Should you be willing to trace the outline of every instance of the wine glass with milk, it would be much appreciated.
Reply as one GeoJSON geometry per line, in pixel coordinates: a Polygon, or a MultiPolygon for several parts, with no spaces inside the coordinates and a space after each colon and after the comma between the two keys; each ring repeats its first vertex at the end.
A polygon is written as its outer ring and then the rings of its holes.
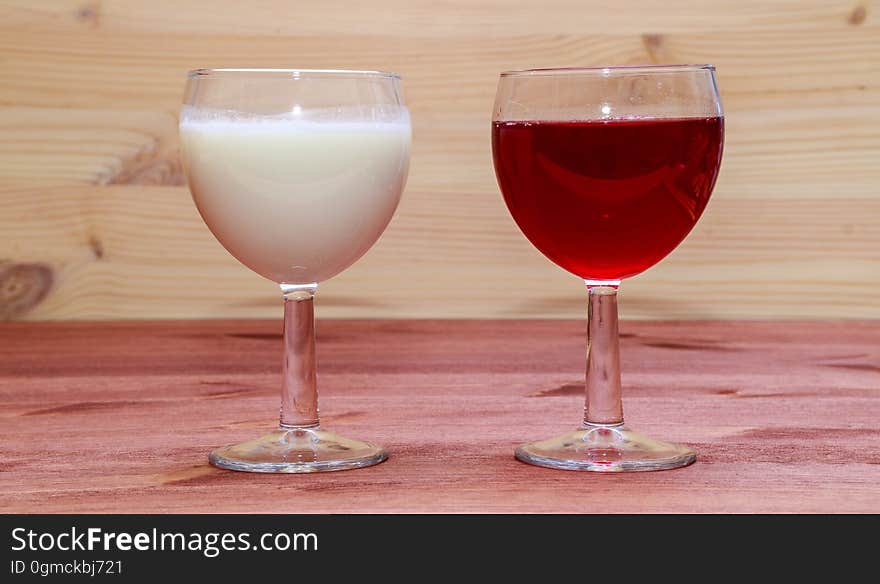
{"type": "Polygon", "coordinates": [[[399,75],[375,71],[253,69],[200,69],[189,73],[180,120],[182,151],[190,189],[201,216],[220,243],[245,266],[279,284],[284,302],[284,354],[280,427],[263,437],[213,450],[208,460],[216,466],[239,471],[292,473],[351,469],[376,464],[388,458],[384,448],[327,431],[318,422],[313,301],[319,283],[333,277],[354,263],[377,241],[395,213],[407,176],[411,138],[409,113],[401,98],[399,75]]]}

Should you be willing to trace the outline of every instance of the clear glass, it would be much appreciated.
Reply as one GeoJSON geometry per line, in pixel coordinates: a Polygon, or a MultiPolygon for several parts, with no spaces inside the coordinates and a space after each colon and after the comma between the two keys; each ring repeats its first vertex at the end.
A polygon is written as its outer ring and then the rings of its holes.
{"type": "Polygon", "coordinates": [[[723,113],[712,65],[671,65],[665,66],[540,69],[501,73],[493,114],[492,142],[496,176],[510,212],[525,236],[549,259],[585,281],[588,294],[588,321],[584,416],[580,428],[556,437],[520,445],[514,455],[523,462],[557,469],[599,471],[644,471],[676,468],[693,463],[697,454],[686,446],[659,441],[633,431],[624,425],[620,380],[617,295],[621,280],[646,270],[667,255],[686,237],[704,210],[717,177],[723,145],[723,113]]]}
{"type": "Polygon", "coordinates": [[[409,113],[401,97],[398,75],[374,71],[242,69],[214,69],[189,72],[180,120],[182,152],[190,189],[200,214],[219,242],[245,266],[280,285],[284,303],[284,352],[279,430],[253,440],[213,450],[208,458],[215,466],[239,471],[295,473],[351,469],[376,464],[388,458],[383,447],[337,435],[322,428],[319,423],[315,344],[314,298],[319,283],[337,275],[361,257],[378,240],[397,208],[407,176],[411,138],[409,113]]]}

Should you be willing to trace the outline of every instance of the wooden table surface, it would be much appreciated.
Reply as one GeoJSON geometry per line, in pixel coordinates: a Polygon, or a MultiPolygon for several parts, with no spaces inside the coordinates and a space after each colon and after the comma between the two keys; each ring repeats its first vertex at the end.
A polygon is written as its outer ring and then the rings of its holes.
{"type": "Polygon", "coordinates": [[[386,445],[392,457],[379,466],[351,471],[306,475],[261,475],[223,471],[207,465],[207,452],[214,446],[253,437],[273,427],[279,403],[280,321],[221,321],[120,323],[12,323],[0,325],[0,512],[294,512],[880,512],[880,321],[790,322],[622,322],[625,413],[630,426],[655,436],[690,444],[698,450],[698,463],[675,471],[628,474],[600,474],[550,470],[519,463],[512,457],[515,444],[575,428],[582,410],[584,323],[573,321],[509,321],[322,320],[318,325],[322,420],[326,428],[386,445]]]}

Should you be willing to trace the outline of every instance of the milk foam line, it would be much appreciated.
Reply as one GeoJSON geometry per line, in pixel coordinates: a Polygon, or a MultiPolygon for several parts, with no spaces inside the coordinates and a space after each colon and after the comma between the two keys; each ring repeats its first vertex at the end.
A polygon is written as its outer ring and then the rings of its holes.
{"type": "Polygon", "coordinates": [[[272,132],[297,130],[304,131],[341,131],[345,132],[356,131],[387,131],[402,132],[410,130],[410,118],[408,110],[402,107],[397,116],[377,119],[364,119],[363,114],[358,115],[353,112],[350,117],[321,117],[320,113],[306,111],[302,113],[289,112],[284,114],[264,116],[231,112],[208,112],[201,110],[188,111],[186,107],[181,113],[180,129],[203,131],[209,130],[240,131],[245,128],[249,131],[263,131],[268,130],[272,132]]]}

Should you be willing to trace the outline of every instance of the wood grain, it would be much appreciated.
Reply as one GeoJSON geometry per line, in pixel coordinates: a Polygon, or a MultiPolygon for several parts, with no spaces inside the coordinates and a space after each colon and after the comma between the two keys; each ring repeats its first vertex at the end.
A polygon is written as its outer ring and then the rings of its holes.
{"type": "Polygon", "coordinates": [[[571,317],[581,312],[581,287],[526,244],[507,214],[495,183],[489,151],[488,123],[498,71],[522,67],[657,62],[712,62],[717,65],[727,121],[725,159],[713,201],[694,233],[668,260],[627,284],[622,309],[631,318],[877,317],[880,172],[880,42],[875,1],[759,0],[649,3],[554,0],[537,11],[531,2],[388,0],[368,5],[342,1],[288,4],[272,0],[248,3],[57,0],[49,2],[2,0],[0,12],[0,266],[16,266],[16,287],[0,294],[0,318],[17,320],[224,317],[269,317],[278,311],[273,288],[237,264],[208,236],[188,198],[178,155],[176,121],[185,70],[196,67],[227,66],[383,68],[401,72],[413,117],[415,141],[409,183],[395,221],[375,249],[345,274],[321,287],[322,315],[345,317],[571,317]],[[23,264],[49,270],[45,293],[20,295],[23,264]]]}
{"type": "Polygon", "coordinates": [[[515,444],[575,427],[582,410],[583,321],[479,321],[331,320],[318,323],[322,421],[326,427],[386,445],[391,460],[370,469],[306,476],[265,476],[221,471],[206,464],[206,453],[214,446],[251,437],[272,427],[278,404],[280,325],[279,321],[228,321],[113,323],[8,323],[0,326],[0,512],[306,512],[880,512],[880,351],[880,326],[876,321],[820,322],[623,322],[624,407],[630,427],[696,447],[698,463],[677,471],[609,476],[542,469],[514,461],[515,444]]]}
{"type": "MultiPolygon", "coordinates": [[[[53,275],[53,292],[31,310],[16,315],[22,319],[142,319],[158,312],[173,317],[247,316],[280,315],[278,288],[238,265],[211,236],[195,210],[184,187],[108,186],[28,190],[5,194],[7,211],[0,219],[0,230],[20,246],[14,251],[19,263],[46,265],[53,275]]],[[[723,306],[725,315],[769,317],[812,314],[880,317],[880,306],[875,301],[880,276],[875,254],[880,245],[880,201],[861,197],[839,199],[830,207],[822,198],[764,199],[719,196],[688,241],[657,268],[624,284],[621,303],[622,315],[643,318],[671,315],[682,318],[710,318],[723,306]]],[[[322,317],[343,317],[353,312],[393,317],[429,314],[477,317],[490,313],[504,317],[557,316],[580,317],[585,309],[583,284],[547,262],[517,231],[496,194],[475,197],[449,192],[441,203],[417,192],[404,205],[385,237],[356,266],[320,287],[317,310],[322,317]],[[468,211],[438,222],[445,206],[468,211]],[[448,228],[454,219],[457,231],[448,228]],[[454,273],[457,282],[446,281],[454,273]]]]}
{"type": "Polygon", "coordinates": [[[603,30],[618,33],[640,33],[648,21],[659,29],[675,32],[728,29],[732,27],[756,29],[787,27],[799,29],[814,29],[836,24],[840,26],[873,24],[873,1],[783,0],[742,0],[734,4],[721,0],[703,0],[696,6],[687,0],[665,0],[661,3],[647,3],[642,0],[619,0],[611,11],[599,3],[579,0],[553,0],[552,9],[536,10],[534,4],[504,0],[447,0],[440,4],[433,0],[382,0],[381,4],[362,5],[344,0],[331,0],[294,6],[274,0],[254,0],[248,4],[228,3],[220,11],[214,0],[154,0],[147,3],[136,0],[116,0],[109,2],[82,0],[56,0],[28,3],[17,0],[3,0],[0,4],[0,16],[5,23],[30,30],[95,29],[114,31],[164,33],[173,32],[197,35],[227,34],[233,22],[238,34],[275,36],[351,34],[386,34],[411,37],[447,37],[451,34],[482,36],[506,36],[527,29],[540,34],[580,33],[586,30],[603,30]]]}
{"type": "Polygon", "coordinates": [[[9,58],[4,64],[7,74],[0,81],[4,105],[176,111],[179,107],[186,70],[198,67],[251,66],[258,67],[379,68],[402,73],[407,101],[414,113],[479,114],[484,125],[491,112],[498,72],[506,69],[575,64],[585,65],[663,62],[711,62],[718,66],[721,91],[729,112],[751,108],[873,104],[878,88],[880,45],[875,27],[862,25],[789,32],[750,30],[651,35],[615,34],[600,29],[579,34],[534,35],[525,27],[520,33],[498,38],[451,34],[451,38],[418,38],[370,35],[289,36],[205,36],[178,34],[159,35],[60,29],[54,32],[10,30],[0,38],[0,51],[9,58]]]}

